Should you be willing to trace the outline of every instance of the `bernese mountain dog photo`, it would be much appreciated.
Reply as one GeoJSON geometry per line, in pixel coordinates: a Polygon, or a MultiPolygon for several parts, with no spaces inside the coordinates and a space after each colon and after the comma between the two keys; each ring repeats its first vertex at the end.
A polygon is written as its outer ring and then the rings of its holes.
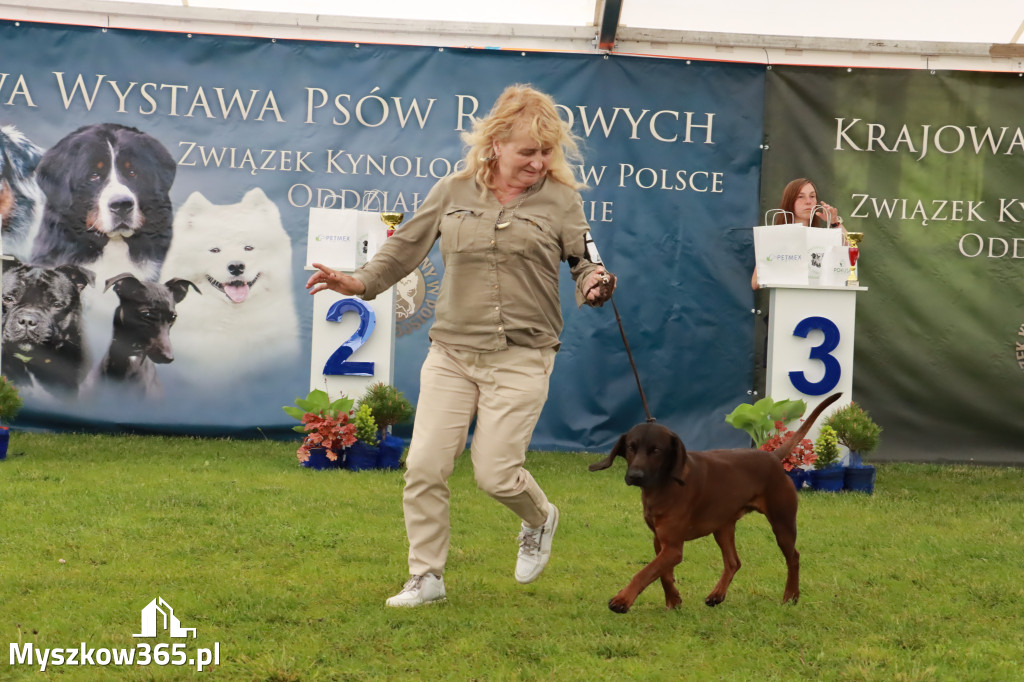
{"type": "Polygon", "coordinates": [[[164,145],[150,135],[135,128],[111,123],[84,126],[65,136],[43,154],[37,169],[37,178],[46,198],[42,222],[33,245],[31,263],[43,266],[73,264],[90,268],[100,281],[123,272],[130,272],[146,282],[158,277],[172,237],[173,213],[169,193],[176,171],[176,163],[164,145]]]}

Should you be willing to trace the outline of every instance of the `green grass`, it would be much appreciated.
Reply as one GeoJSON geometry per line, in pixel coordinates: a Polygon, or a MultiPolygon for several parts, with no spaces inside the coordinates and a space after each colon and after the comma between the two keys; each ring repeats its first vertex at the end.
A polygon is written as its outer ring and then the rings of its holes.
{"type": "Polygon", "coordinates": [[[786,569],[766,521],[756,513],[740,522],[736,536],[742,567],[724,604],[711,610],[702,603],[721,570],[720,552],[711,537],[689,543],[676,573],[684,605],[666,612],[659,584],[649,587],[625,616],[612,613],[605,604],[652,555],[651,537],[642,520],[638,490],[623,485],[621,462],[607,472],[589,473],[585,467],[601,454],[530,453],[529,468],[563,512],[549,568],[538,582],[522,587],[512,577],[519,520],[475,488],[468,456],[461,459],[451,480],[453,534],[446,580],[449,602],[411,610],[386,609],[382,604],[407,578],[400,472],[313,471],[298,467],[291,442],[15,433],[9,458],[0,465],[0,646],[32,641],[37,647],[133,647],[139,643],[140,609],[158,595],[173,606],[184,627],[198,628],[187,649],[220,645],[221,664],[200,673],[185,667],[52,667],[45,671],[0,660],[0,680],[614,680],[979,680],[1019,680],[1024,675],[1020,617],[1024,598],[1024,471],[1015,468],[880,464],[875,495],[801,492],[799,549],[802,556],[802,596],[798,606],[780,605],[786,569]]]}

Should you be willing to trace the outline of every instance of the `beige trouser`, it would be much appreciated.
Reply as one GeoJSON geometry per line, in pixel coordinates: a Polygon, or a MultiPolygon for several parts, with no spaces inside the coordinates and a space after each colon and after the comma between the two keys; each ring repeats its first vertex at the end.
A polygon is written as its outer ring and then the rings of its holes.
{"type": "Polygon", "coordinates": [[[410,575],[443,574],[449,547],[449,489],[447,483],[456,459],[464,451],[471,420],[477,416],[471,455],[477,486],[517,514],[530,527],[540,527],[546,520],[550,505],[543,491],[523,466],[531,436],[547,397],[549,379],[554,363],[555,349],[536,349],[514,346],[504,351],[481,353],[456,350],[433,343],[421,370],[421,383],[409,453],[407,457],[403,500],[408,542],[410,575]]]}

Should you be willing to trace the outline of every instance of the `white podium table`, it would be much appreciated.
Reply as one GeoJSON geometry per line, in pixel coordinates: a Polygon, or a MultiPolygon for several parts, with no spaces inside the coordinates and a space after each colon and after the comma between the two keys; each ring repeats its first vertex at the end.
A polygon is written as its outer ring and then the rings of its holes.
{"type": "MultiPolygon", "coordinates": [[[[825,398],[839,390],[843,396],[833,409],[849,403],[852,399],[856,296],[868,288],[860,286],[766,285],[770,291],[768,331],[766,394],[775,400],[802,399],[807,403],[807,415],[825,398]]],[[[817,439],[820,418],[807,437],[817,439]]]]}

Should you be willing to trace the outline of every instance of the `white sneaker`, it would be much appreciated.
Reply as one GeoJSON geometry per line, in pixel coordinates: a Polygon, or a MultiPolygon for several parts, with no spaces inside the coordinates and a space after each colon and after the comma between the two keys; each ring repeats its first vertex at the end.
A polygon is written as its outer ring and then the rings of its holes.
{"type": "Polygon", "coordinates": [[[550,557],[553,536],[558,525],[559,515],[558,509],[550,503],[548,517],[542,528],[531,528],[523,524],[518,538],[520,545],[515,572],[515,577],[517,581],[523,584],[531,583],[538,578],[543,571],[550,557]]]}
{"type": "Polygon", "coordinates": [[[411,576],[404,586],[400,593],[386,600],[386,605],[390,607],[414,607],[433,602],[446,600],[446,593],[442,577],[431,574],[411,576]]]}

